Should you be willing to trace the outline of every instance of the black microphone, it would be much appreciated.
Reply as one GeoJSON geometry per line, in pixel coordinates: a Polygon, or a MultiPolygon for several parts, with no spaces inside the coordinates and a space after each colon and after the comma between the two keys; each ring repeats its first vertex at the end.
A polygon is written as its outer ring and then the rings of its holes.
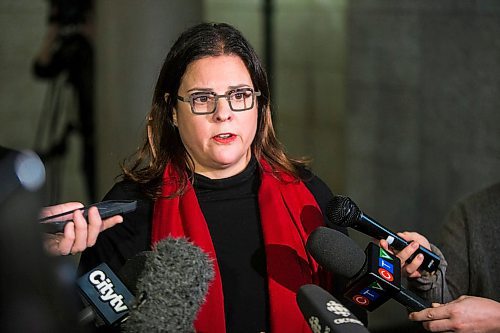
{"type": "MultiPolygon", "coordinates": [[[[350,227],[359,231],[376,239],[385,239],[394,249],[401,250],[408,246],[409,242],[400,237],[395,233],[386,228],[370,217],[362,212],[354,202],[348,197],[338,195],[333,197],[327,206],[326,213],[329,222],[342,227],[350,227]]],[[[421,253],[425,256],[422,264],[420,268],[428,272],[432,273],[436,271],[440,263],[440,257],[425,247],[420,246],[408,260],[407,262],[411,262],[417,254],[421,253]]]]}
{"type": "Polygon", "coordinates": [[[81,311],[79,318],[80,325],[93,322],[98,326],[116,326],[121,325],[121,329],[126,332],[160,331],[173,332],[194,332],[193,323],[206,294],[210,283],[214,276],[214,272],[211,260],[201,249],[184,238],[173,238],[169,237],[157,243],[154,250],[141,252],[127,261],[116,276],[106,264],[101,264],[80,278],[77,282],[82,295],[90,306],[81,311]]]}
{"type": "Polygon", "coordinates": [[[369,331],[364,327],[363,323],[359,320],[333,296],[319,286],[311,284],[307,284],[300,287],[296,295],[297,303],[305,319],[308,323],[312,331],[318,333],[322,332],[343,333],[368,333],[369,331]]]}
{"type": "MultiPolygon", "coordinates": [[[[121,326],[125,332],[149,332],[153,331],[174,332],[194,332],[194,321],[204,301],[210,284],[214,277],[214,270],[212,261],[206,253],[200,248],[184,238],[173,238],[169,237],[157,243],[154,251],[138,254],[143,257],[130,264],[139,268],[143,267],[142,273],[137,276],[136,295],[144,301],[137,306],[132,307],[127,319],[121,326]]],[[[123,270],[127,270],[125,265],[123,270]]],[[[132,275],[132,280],[136,278],[132,275]]]]}
{"type": "Polygon", "coordinates": [[[113,271],[109,267],[106,263],[102,263],[78,279],[77,284],[80,294],[84,298],[84,302],[89,305],[80,312],[78,316],[78,321],[80,325],[85,325],[95,321],[97,326],[105,325],[110,326],[116,325],[129,315],[130,309],[135,304],[135,297],[113,271]]]}
{"type": "Polygon", "coordinates": [[[354,241],[347,236],[335,230],[324,227],[319,227],[310,234],[306,245],[307,249],[313,257],[320,265],[334,273],[351,279],[346,288],[345,297],[369,311],[374,310],[391,298],[403,305],[411,311],[419,311],[431,307],[430,303],[401,286],[400,262],[398,258],[373,243],[369,243],[365,253],[354,241]]]}

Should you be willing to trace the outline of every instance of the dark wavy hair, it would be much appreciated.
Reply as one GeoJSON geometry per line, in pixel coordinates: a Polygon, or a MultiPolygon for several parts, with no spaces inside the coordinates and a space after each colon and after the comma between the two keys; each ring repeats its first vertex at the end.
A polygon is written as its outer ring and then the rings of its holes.
{"type": "Polygon", "coordinates": [[[252,82],[256,91],[260,91],[261,95],[257,97],[258,113],[258,124],[255,138],[251,146],[253,155],[259,160],[263,158],[269,163],[275,176],[281,179],[280,173],[284,172],[299,180],[298,167],[306,164],[305,160],[293,159],[288,157],[282,145],[277,139],[272,123],[269,86],[266,73],[254,49],[238,30],[230,25],[223,23],[203,23],[192,27],[182,33],[172,47],[164,62],[155,87],[151,110],[149,114],[144,143],[129,160],[122,164],[123,178],[138,182],[148,194],[155,198],[159,197],[161,193],[162,177],[166,165],[170,164],[181,175],[187,173],[187,177],[182,177],[179,181],[179,190],[169,197],[184,194],[189,180],[194,175],[194,163],[183,144],[177,129],[173,123],[173,109],[177,103],[176,96],[183,76],[189,64],[201,58],[224,55],[235,55],[241,58],[250,74],[252,82]],[[165,100],[165,93],[170,97],[165,100]]]}

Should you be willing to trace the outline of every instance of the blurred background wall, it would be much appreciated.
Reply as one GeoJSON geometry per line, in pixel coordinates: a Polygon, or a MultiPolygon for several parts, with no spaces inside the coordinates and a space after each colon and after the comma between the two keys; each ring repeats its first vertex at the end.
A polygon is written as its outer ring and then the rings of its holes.
{"type": "MultiPolygon", "coordinates": [[[[272,100],[278,134],[292,155],[312,157],[312,168],[335,192],[347,194],[367,213],[393,230],[417,230],[438,244],[440,226],[445,215],[455,201],[500,179],[500,2],[493,0],[464,1],[402,0],[200,0],[178,1],[150,0],[103,0],[95,4],[95,102],[97,141],[97,181],[99,199],[110,188],[119,172],[118,164],[138,147],[159,69],[168,50],[180,31],[199,21],[225,21],[238,27],[252,43],[268,66],[272,88],[272,100]]],[[[19,149],[32,149],[36,146],[37,130],[43,122],[42,112],[51,82],[34,78],[31,72],[32,61],[46,32],[48,1],[4,0],[0,4],[0,144],[19,149]]],[[[55,174],[59,188],[57,196],[47,196],[47,204],[71,200],[89,203],[81,168],[81,138],[76,133],[69,137],[67,149],[55,174]]],[[[397,303],[390,302],[370,315],[370,328],[374,333],[418,329],[407,323],[405,310],[397,303]]],[[[75,119],[75,113],[71,93],[64,96],[64,118],[75,119]]],[[[370,239],[352,231],[353,236],[363,248],[370,239]]]]}

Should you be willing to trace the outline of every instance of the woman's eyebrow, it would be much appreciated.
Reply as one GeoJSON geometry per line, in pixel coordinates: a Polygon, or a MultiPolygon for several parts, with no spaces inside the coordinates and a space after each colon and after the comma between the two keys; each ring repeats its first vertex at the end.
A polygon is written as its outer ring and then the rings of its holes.
{"type": "Polygon", "coordinates": [[[239,85],[233,86],[229,86],[228,88],[229,90],[234,89],[245,87],[251,87],[247,84],[241,84],[239,85]]]}
{"type": "Polygon", "coordinates": [[[201,88],[196,87],[192,88],[186,91],[189,92],[196,91],[200,91],[213,92],[213,89],[209,88],[201,88]]]}
{"type": "MultiPolygon", "coordinates": [[[[188,93],[194,91],[211,92],[215,91],[211,88],[205,88],[195,87],[188,90],[187,91],[188,93]]],[[[246,87],[250,87],[250,85],[246,84],[238,84],[240,85],[228,86],[228,87],[227,91],[240,88],[246,87]]]]}

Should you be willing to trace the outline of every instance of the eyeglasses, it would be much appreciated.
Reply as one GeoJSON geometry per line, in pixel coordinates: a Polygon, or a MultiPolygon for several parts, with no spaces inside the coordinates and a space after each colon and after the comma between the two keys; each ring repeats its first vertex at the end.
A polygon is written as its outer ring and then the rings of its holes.
{"type": "Polygon", "coordinates": [[[217,108],[218,100],[223,97],[227,100],[232,111],[238,112],[253,109],[255,101],[255,96],[260,96],[261,92],[248,88],[239,88],[228,92],[224,95],[218,95],[213,92],[197,92],[192,94],[188,97],[177,96],[177,99],[181,101],[190,103],[192,113],[199,115],[213,114],[217,108]]]}

